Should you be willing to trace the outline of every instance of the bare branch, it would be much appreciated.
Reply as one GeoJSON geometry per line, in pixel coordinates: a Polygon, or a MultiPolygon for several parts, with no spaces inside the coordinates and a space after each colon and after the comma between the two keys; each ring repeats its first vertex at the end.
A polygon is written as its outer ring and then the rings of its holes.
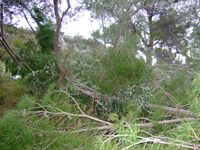
{"type": "Polygon", "coordinates": [[[71,7],[70,0],[67,0],[68,7],[67,8],[63,13],[61,19],[62,22],[63,18],[68,12],[71,7]]]}
{"type": "Polygon", "coordinates": [[[16,63],[25,70],[27,70],[23,64],[17,60],[17,58],[13,55],[12,51],[9,46],[5,43],[5,40],[1,33],[0,34],[1,34],[1,38],[0,41],[4,47],[5,49],[16,63]],[[3,41],[2,39],[4,39],[4,41],[3,41]],[[11,51],[10,52],[10,50],[11,50],[11,51]]]}
{"type": "Polygon", "coordinates": [[[23,12],[25,11],[22,11],[25,19],[34,33],[35,35],[36,33],[36,32],[33,28],[28,20],[28,19],[25,13],[23,12]]]}
{"type": "Polygon", "coordinates": [[[152,104],[148,104],[149,107],[152,108],[161,108],[167,111],[170,111],[170,114],[178,114],[185,115],[191,117],[195,117],[195,116],[194,112],[182,109],[180,109],[164,106],[152,104]]]}
{"type": "Polygon", "coordinates": [[[65,64],[66,60],[67,57],[72,53],[74,49],[71,49],[69,53],[67,53],[64,59],[63,64],[65,64]]]}
{"type": "MultiPolygon", "coordinates": [[[[195,121],[199,119],[196,118],[186,118],[182,119],[178,119],[170,120],[159,121],[155,123],[161,125],[166,124],[173,123],[177,123],[185,121],[195,121]]],[[[151,123],[146,123],[144,124],[136,124],[136,126],[143,127],[149,127],[150,128],[155,126],[155,124],[151,123]]]]}
{"type": "Polygon", "coordinates": [[[102,127],[90,128],[82,129],[74,131],[71,132],[73,133],[77,133],[89,131],[96,130],[110,130],[110,126],[100,126],[102,127]]]}
{"type": "Polygon", "coordinates": [[[41,113],[39,114],[52,115],[62,115],[73,116],[85,118],[88,118],[95,121],[105,124],[109,125],[114,126],[114,124],[109,122],[105,121],[102,120],[88,115],[82,114],[76,114],[68,113],[63,111],[58,108],[54,108],[60,112],[56,113],[55,113],[47,111],[30,111],[25,113],[30,114],[37,114],[41,113]]]}
{"type": "Polygon", "coordinates": [[[85,115],[85,114],[80,107],[76,100],[70,95],[69,94],[68,92],[61,90],[60,90],[56,92],[61,92],[67,94],[76,104],[80,112],[84,115],[85,115]]]}
{"type": "Polygon", "coordinates": [[[3,16],[4,18],[3,13],[3,3],[1,3],[1,30],[2,36],[4,36],[3,23],[3,18],[4,20],[3,16]]]}
{"type": "Polygon", "coordinates": [[[90,106],[87,112],[87,115],[91,115],[95,110],[95,106],[94,103],[96,98],[97,92],[97,87],[94,91],[93,96],[91,101],[90,106]]]}

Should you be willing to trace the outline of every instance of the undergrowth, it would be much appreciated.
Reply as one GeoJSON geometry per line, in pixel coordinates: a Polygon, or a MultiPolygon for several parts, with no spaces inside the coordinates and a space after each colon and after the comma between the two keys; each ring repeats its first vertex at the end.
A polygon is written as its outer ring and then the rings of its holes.
{"type": "Polygon", "coordinates": [[[76,117],[72,117],[63,114],[57,115],[53,113],[58,112],[58,109],[65,112],[78,113],[77,109],[70,101],[65,94],[59,93],[52,93],[54,88],[49,88],[49,90],[42,99],[38,100],[34,97],[29,95],[24,95],[21,100],[17,105],[16,108],[8,112],[0,121],[0,147],[5,150],[7,149],[11,150],[18,149],[67,149],[79,148],[88,149],[92,149],[91,141],[95,139],[91,136],[91,132],[78,133],[72,132],[85,127],[90,127],[94,126],[93,123],[85,119],[79,120],[80,119],[76,117]],[[47,110],[53,114],[45,114],[45,110],[47,110]],[[80,121],[83,123],[80,125],[80,121]]]}
{"type": "Polygon", "coordinates": [[[25,94],[25,86],[22,82],[15,80],[11,78],[7,79],[2,77],[2,79],[0,79],[0,116],[1,118],[4,114],[5,116],[6,111],[15,107],[18,102],[20,101],[20,97],[25,94]]]}

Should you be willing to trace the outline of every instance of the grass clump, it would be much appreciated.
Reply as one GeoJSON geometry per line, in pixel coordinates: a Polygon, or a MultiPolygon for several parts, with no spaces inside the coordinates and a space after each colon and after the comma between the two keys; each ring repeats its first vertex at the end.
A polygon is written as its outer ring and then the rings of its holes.
{"type": "Polygon", "coordinates": [[[0,117],[4,115],[5,115],[6,111],[15,107],[20,100],[20,97],[25,94],[25,85],[19,81],[15,80],[11,78],[9,79],[4,79],[2,76],[2,81],[0,78],[0,117]]]}
{"type": "Polygon", "coordinates": [[[65,94],[57,92],[51,92],[55,89],[51,86],[48,91],[43,97],[42,99],[36,99],[36,97],[28,95],[24,95],[21,100],[14,109],[5,114],[0,121],[0,147],[3,149],[13,150],[16,149],[48,149],[53,150],[57,149],[64,150],[76,148],[92,149],[91,143],[94,139],[91,135],[91,131],[85,132],[78,132],[78,130],[82,128],[90,128],[94,126],[93,123],[87,120],[87,123],[84,125],[85,119],[78,120],[80,118],[71,116],[64,114],[57,114],[62,110],[63,112],[74,113],[79,113],[78,109],[73,104],[65,94]],[[80,120],[82,124],[79,124],[80,120]],[[72,132],[76,130],[77,132],[72,132]]]}

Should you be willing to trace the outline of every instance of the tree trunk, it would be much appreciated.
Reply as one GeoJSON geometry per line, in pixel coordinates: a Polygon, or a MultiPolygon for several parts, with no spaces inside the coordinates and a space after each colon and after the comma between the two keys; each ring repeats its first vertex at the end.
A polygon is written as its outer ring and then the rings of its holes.
{"type": "Polygon", "coordinates": [[[57,24],[55,39],[55,50],[57,63],[59,68],[61,72],[60,71],[59,82],[59,86],[62,87],[66,84],[64,84],[64,79],[66,75],[67,71],[67,70],[62,63],[60,59],[60,55],[58,46],[59,44],[59,38],[61,26],[61,21],[58,17],[57,21],[56,26],[57,24]]]}
{"type": "Polygon", "coordinates": [[[1,32],[2,36],[4,36],[3,23],[3,18],[4,20],[3,15],[3,3],[1,3],[1,32]]]}
{"type": "Polygon", "coordinates": [[[147,9],[148,20],[149,24],[149,33],[150,31],[149,36],[150,36],[149,39],[150,37],[148,45],[146,45],[147,47],[146,46],[147,52],[146,58],[147,60],[147,64],[152,65],[152,56],[153,50],[154,40],[152,36],[153,30],[153,22],[152,24],[153,10],[152,9],[148,10],[150,9],[147,9]]]}
{"type": "Polygon", "coordinates": [[[55,41],[54,50],[55,48],[56,59],[58,66],[61,72],[60,71],[59,82],[59,86],[62,87],[65,85],[64,81],[67,71],[67,70],[64,65],[65,64],[61,62],[60,58],[59,47],[58,49],[59,43],[59,37],[60,33],[61,25],[63,18],[67,13],[69,10],[71,6],[70,4],[70,0],[67,0],[68,5],[67,9],[63,12],[61,17],[60,18],[58,7],[58,0],[54,0],[54,8],[56,19],[56,28],[55,41]]]}
{"type": "Polygon", "coordinates": [[[64,87],[65,85],[65,78],[67,71],[67,69],[65,69],[61,71],[59,78],[59,87],[64,87]]]}

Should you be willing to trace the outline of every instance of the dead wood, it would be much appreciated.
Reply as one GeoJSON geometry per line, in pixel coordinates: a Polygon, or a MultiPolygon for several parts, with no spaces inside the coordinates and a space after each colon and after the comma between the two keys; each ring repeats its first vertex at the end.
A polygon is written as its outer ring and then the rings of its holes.
{"type": "Polygon", "coordinates": [[[173,123],[177,123],[185,121],[187,122],[188,121],[194,121],[199,119],[195,118],[182,118],[184,119],[179,119],[169,120],[159,121],[154,124],[152,123],[137,124],[136,125],[136,126],[143,127],[149,127],[150,128],[155,126],[155,124],[161,125],[166,124],[173,123]]]}
{"type": "Polygon", "coordinates": [[[175,108],[164,106],[152,104],[148,104],[149,107],[153,109],[156,108],[161,108],[167,111],[169,111],[170,114],[174,115],[175,114],[182,115],[190,117],[196,117],[194,113],[194,112],[182,109],[175,108]]]}
{"type": "Polygon", "coordinates": [[[96,98],[97,88],[94,90],[93,96],[91,101],[90,106],[87,112],[87,115],[92,115],[95,111],[95,107],[94,103],[96,98]]]}
{"type": "MultiPolygon", "coordinates": [[[[171,112],[169,113],[173,115],[176,114],[191,117],[196,117],[196,114],[195,116],[194,112],[188,110],[175,108],[164,106],[152,104],[149,104],[144,107],[148,107],[152,109],[159,108],[163,108],[161,109],[171,112]]],[[[77,88],[79,92],[88,96],[93,96],[93,92],[94,93],[92,89],[80,83],[76,82],[74,82],[82,88],[77,88]],[[83,90],[86,89],[88,90],[83,90]],[[85,89],[82,89],[83,88],[85,89]]],[[[98,92],[95,95],[96,98],[104,97],[105,99],[105,97],[107,98],[109,97],[98,92]]],[[[112,97],[112,98],[117,100],[120,98],[116,97],[112,97]]]]}

